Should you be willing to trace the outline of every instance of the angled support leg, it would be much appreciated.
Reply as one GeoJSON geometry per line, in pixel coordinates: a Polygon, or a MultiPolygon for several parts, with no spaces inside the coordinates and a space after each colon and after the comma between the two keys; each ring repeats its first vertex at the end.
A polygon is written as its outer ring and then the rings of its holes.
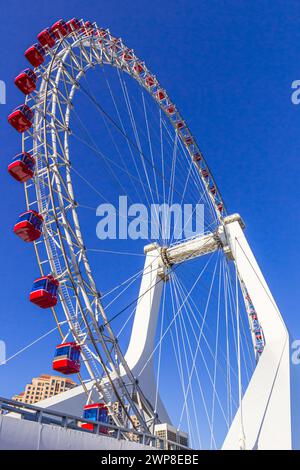
{"type": "MultiPolygon", "coordinates": [[[[225,222],[225,232],[229,249],[234,260],[240,278],[245,283],[264,333],[265,341],[265,347],[242,400],[242,409],[238,410],[223,445],[223,449],[236,449],[240,448],[253,449],[290,449],[298,445],[296,442],[300,433],[300,421],[298,421],[298,431],[294,428],[295,412],[293,408],[292,384],[290,353],[290,340],[288,331],[282,317],[243,232],[241,220],[238,216],[230,216],[225,222]]],[[[299,375],[300,370],[296,370],[295,372],[299,375]]]]}

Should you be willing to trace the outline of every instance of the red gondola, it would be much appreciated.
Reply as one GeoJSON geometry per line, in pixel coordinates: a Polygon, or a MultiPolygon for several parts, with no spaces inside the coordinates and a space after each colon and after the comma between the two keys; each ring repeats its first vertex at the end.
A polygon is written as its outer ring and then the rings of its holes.
{"type": "Polygon", "coordinates": [[[121,49],[121,42],[119,38],[116,38],[112,37],[111,41],[111,45],[110,47],[111,51],[116,53],[120,51],[121,49]]]}
{"type": "Polygon", "coordinates": [[[134,71],[138,74],[140,74],[144,72],[144,69],[140,63],[136,63],[133,68],[134,68],[134,71]]]}
{"type": "Polygon", "coordinates": [[[189,136],[184,139],[184,140],[186,144],[187,145],[191,145],[193,142],[193,140],[191,136],[189,136]]]}
{"type": "Polygon", "coordinates": [[[26,95],[30,94],[31,93],[36,89],[36,85],[37,77],[33,70],[29,68],[28,68],[23,71],[15,78],[14,82],[17,87],[26,95]]]}
{"type": "Polygon", "coordinates": [[[66,25],[69,31],[70,32],[79,30],[81,26],[80,22],[77,18],[73,18],[67,22],[66,25]]]}
{"type": "Polygon", "coordinates": [[[158,90],[156,95],[157,95],[158,100],[161,101],[165,99],[166,97],[166,95],[164,91],[162,90],[158,90]]]}
{"type": "Polygon", "coordinates": [[[223,205],[221,202],[220,205],[219,203],[217,207],[219,212],[222,212],[223,210],[223,205]]]}
{"type": "MultiPolygon", "coordinates": [[[[108,411],[106,405],[102,403],[94,403],[96,404],[85,405],[83,411],[83,418],[86,419],[94,421],[99,421],[104,423],[108,423],[108,411]]],[[[83,423],[82,422],[81,427],[85,429],[94,430],[94,425],[90,423],[83,423]]],[[[103,434],[108,434],[108,428],[103,426],[99,426],[99,432],[103,434]]]]}
{"type": "Polygon", "coordinates": [[[193,155],[193,160],[196,161],[200,161],[202,158],[201,154],[199,152],[195,152],[193,155]]]}
{"type": "Polygon", "coordinates": [[[52,32],[51,32],[50,28],[46,28],[39,33],[37,37],[38,40],[42,46],[47,46],[51,48],[55,45],[56,41],[56,37],[54,33],[52,32]]]}
{"type": "Polygon", "coordinates": [[[176,129],[180,130],[181,129],[185,126],[184,125],[183,121],[178,121],[176,124],[176,129]]]}
{"type": "Polygon", "coordinates": [[[35,280],[30,294],[29,300],[36,305],[43,309],[53,307],[57,304],[57,294],[59,283],[52,275],[48,275],[39,278],[35,280]]]}
{"type": "Polygon", "coordinates": [[[32,126],[34,113],[33,112],[28,106],[24,104],[25,105],[21,105],[14,109],[14,110],[8,117],[8,121],[18,132],[22,133],[26,131],[32,126]]]}
{"type": "Polygon", "coordinates": [[[51,26],[50,30],[58,39],[65,36],[69,33],[69,29],[66,23],[63,19],[60,19],[51,26]]]}
{"type": "Polygon", "coordinates": [[[24,55],[32,66],[34,67],[38,67],[40,65],[44,62],[45,55],[45,51],[41,45],[37,43],[36,43],[26,50],[24,55]]]}
{"type": "Polygon", "coordinates": [[[150,88],[154,86],[155,82],[154,78],[153,77],[149,75],[150,76],[147,76],[145,80],[146,86],[150,88]]]}
{"type": "Polygon", "coordinates": [[[99,38],[99,43],[101,44],[105,41],[103,40],[107,40],[108,36],[107,31],[104,29],[101,28],[95,31],[95,36],[102,38],[100,40],[99,38]]]}
{"type": "Polygon", "coordinates": [[[29,210],[21,214],[20,215],[16,224],[15,225],[13,230],[16,235],[20,237],[23,241],[27,242],[31,242],[37,240],[41,236],[42,230],[43,217],[37,212],[33,210],[29,210]]]}
{"type": "Polygon", "coordinates": [[[56,345],[56,350],[55,355],[53,361],[53,370],[57,371],[66,375],[77,373],[80,371],[80,363],[79,359],[80,359],[81,346],[74,342],[69,342],[67,343],[63,343],[57,346],[56,345]]]}
{"type": "Polygon", "coordinates": [[[93,32],[93,26],[91,22],[90,21],[86,21],[84,24],[84,31],[86,36],[92,36],[93,32]]]}
{"type": "Polygon", "coordinates": [[[255,333],[255,337],[257,341],[262,341],[263,337],[262,339],[262,335],[261,331],[256,331],[255,333]]]}
{"type": "Polygon", "coordinates": [[[175,113],[175,106],[173,105],[169,105],[166,109],[167,113],[171,115],[175,113]]]}
{"type": "Polygon", "coordinates": [[[32,177],[34,173],[35,161],[33,157],[29,153],[25,152],[26,153],[21,153],[15,156],[12,161],[8,167],[8,171],[13,178],[20,182],[24,183],[32,177]]]}
{"type": "Polygon", "coordinates": [[[123,53],[122,57],[125,62],[129,62],[129,61],[133,60],[133,58],[132,51],[128,49],[128,50],[123,53]]]}

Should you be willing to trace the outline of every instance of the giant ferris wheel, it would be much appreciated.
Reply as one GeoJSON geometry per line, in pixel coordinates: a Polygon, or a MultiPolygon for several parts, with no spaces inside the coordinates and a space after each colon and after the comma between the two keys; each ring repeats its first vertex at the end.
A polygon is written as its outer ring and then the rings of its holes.
{"type": "Polygon", "coordinates": [[[73,19],[67,22],[60,20],[39,34],[38,41],[24,53],[31,66],[19,74],[14,83],[26,95],[25,103],[10,113],[9,121],[22,135],[22,149],[9,166],[9,173],[25,187],[26,205],[13,230],[26,242],[33,242],[38,266],[30,300],[39,307],[51,309],[61,338],[53,363],[54,369],[65,374],[77,374],[81,383],[80,392],[87,404],[102,403],[116,426],[153,433],[159,423],[169,423],[188,434],[190,447],[203,448],[252,448],[259,432],[262,443],[275,421],[274,410],[278,401],[284,409],[285,403],[278,391],[278,363],[286,354],[287,332],[277,307],[243,233],[244,224],[239,214],[228,215],[221,194],[203,155],[189,127],[165,89],[137,55],[108,30],[88,21],[73,19]],[[162,228],[160,221],[168,207],[174,208],[168,226],[162,228]],[[113,226],[99,223],[99,216],[110,212],[113,226]],[[125,213],[131,229],[125,233],[122,221],[125,213]]]}

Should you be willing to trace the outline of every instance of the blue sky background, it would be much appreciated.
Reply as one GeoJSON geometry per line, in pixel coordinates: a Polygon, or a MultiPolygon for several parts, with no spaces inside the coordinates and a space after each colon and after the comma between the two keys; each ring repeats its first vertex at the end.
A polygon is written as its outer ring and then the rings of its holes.
{"type": "MultiPolygon", "coordinates": [[[[12,228],[17,216],[24,208],[23,188],[7,176],[6,167],[11,158],[20,151],[20,136],[6,124],[6,118],[12,108],[22,102],[22,96],[13,83],[14,77],[27,66],[23,51],[33,43],[38,32],[60,18],[82,17],[109,28],[144,59],[177,104],[205,154],[230,212],[240,212],[246,223],[246,235],[289,327],[295,337],[300,338],[299,301],[299,197],[300,107],[291,103],[291,83],[300,77],[300,6],[298,1],[263,1],[257,2],[223,1],[152,0],[96,2],[92,1],[40,1],[25,7],[24,2],[11,0],[2,5],[0,79],[7,83],[7,105],[0,105],[0,133],[2,170],[0,174],[1,209],[0,244],[1,260],[0,273],[1,283],[0,338],[6,342],[8,356],[51,328],[53,321],[49,313],[32,308],[27,299],[32,282],[38,271],[32,247],[25,246],[13,235],[12,228]]],[[[8,397],[17,392],[35,375],[50,372],[54,338],[49,338],[5,366],[0,367],[0,395],[8,397]]]]}

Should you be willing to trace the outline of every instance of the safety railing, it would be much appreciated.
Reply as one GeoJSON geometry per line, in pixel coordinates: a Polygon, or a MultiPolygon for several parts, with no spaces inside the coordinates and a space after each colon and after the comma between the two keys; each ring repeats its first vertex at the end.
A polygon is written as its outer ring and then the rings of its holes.
{"type": "Polygon", "coordinates": [[[7,415],[11,413],[19,414],[21,419],[32,421],[42,424],[49,424],[58,426],[66,429],[70,429],[88,433],[96,434],[120,440],[127,440],[162,450],[184,450],[189,448],[181,444],[163,439],[157,436],[132,429],[123,428],[109,423],[85,419],[81,417],[75,416],[44,408],[0,397],[0,414],[7,415]],[[86,423],[92,425],[90,429],[83,428],[81,425],[86,423]]]}

